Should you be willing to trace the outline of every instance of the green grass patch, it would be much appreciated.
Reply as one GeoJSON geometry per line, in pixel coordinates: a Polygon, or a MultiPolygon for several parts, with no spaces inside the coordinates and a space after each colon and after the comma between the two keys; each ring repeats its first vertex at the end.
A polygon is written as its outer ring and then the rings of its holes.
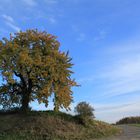
{"type": "Polygon", "coordinates": [[[132,126],[140,127],[140,124],[129,124],[132,126]]]}

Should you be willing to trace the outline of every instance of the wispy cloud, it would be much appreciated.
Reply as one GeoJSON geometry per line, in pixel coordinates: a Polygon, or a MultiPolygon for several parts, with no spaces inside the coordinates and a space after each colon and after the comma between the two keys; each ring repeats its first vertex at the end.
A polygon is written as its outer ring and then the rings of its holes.
{"type": "Polygon", "coordinates": [[[14,23],[14,19],[10,16],[3,14],[2,17],[8,22],[14,23]]]}
{"type": "Polygon", "coordinates": [[[11,23],[7,22],[6,24],[14,30],[18,32],[20,31],[20,28],[17,26],[11,23]]]}
{"type": "Polygon", "coordinates": [[[103,71],[105,72],[99,75],[101,76],[100,78],[105,80],[109,82],[108,83],[107,88],[108,92],[104,94],[107,94],[108,96],[124,94],[128,92],[129,93],[135,91],[140,91],[140,76],[139,78],[140,72],[140,57],[136,55],[135,55],[132,57],[126,58],[126,60],[122,60],[118,62],[114,63],[116,64],[110,64],[113,66],[109,67],[108,67],[107,71],[103,71]]]}
{"type": "Polygon", "coordinates": [[[12,29],[16,31],[20,31],[20,28],[17,26],[16,25],[14,20],[11,16],[3,14],[2,16],[6,24],[7,25],[12,28],[12,29]]]}
{"type": "Polygon", "coordinates": [[[98,106],[94,109],[98,112],[106,112],[107,110],[111,111],[109,110],[114,110],[127,107],[132,105],[135,103],[128,103],[126,104],[121,104],[117,105],[111,104],[107,105],[103,104],[105,105],[96,105],[98,106]]]}
{"type": "MultiPolygon", "coordinates": [[[[101,85],[98,87],[104,89],[101,94],[104,96],[108,97],[126,94],[126,93],[131,94],[129,93],[133,94],[133,92],[140,91],[140,47],[140,43],[139,41],[135,41],[138,43],[134,43],[134,41],[128,41],[128,42],[122,45],[121,44],[109,48],[109,47],[102,52],[104,58],[102,58],[101,64],[101,66],[99,65],[91,66],[93,65],[92,63],[86,64],[85,63],[86,66],[84,67],[89,67],[92,69],[93,67],[94,71],[96,67],[97,71],[91,74],[82,78],[82,77],[77,81],[79,81],[83,83],[92,83],[101,85]],[[112,50],[115,49],[116,49],[116,51],[112,50]],[[102,65],[102,64],[106,64],[104,65],[102,65]],[[111,49],[112,51],[109,50],[111,49]]],[[[101,58],[96,58],[99,59],[101,58]]]]}
{"type": "MultiPolygon", "coordinates": [[[[94,98],[98,97],[97,101],[94,99],[96,102],[100,102],[102,104],[94,104],[95,108],[95,112],[97,119],[101,119],[101,120],[113,123],[124,117],[131,116],[139,115],[140,109],[139,107],[140,105],[139,101],[140,97],[139,92],[140,94],[140,45],[139,38],[138,40],[128,41],[125,43],[120,44],[109,47],[102,52],[103,54],[103,59],[102,57],[100,64],[102,65],[94,65],[96,64],[90,61],[88,64],[84,64],[85,66],[83,67],[89,67],[94,70],[97,69],[97,70],[93,72],[89,75],[79,79],[79,80],[82,85],[87,84],[94,86],[94,88],[88,96],[93,97],[93,92],[97,93],[97,95],[94,95],[94,98]]],[[[101,58],[97,58],[95,59],[99,59],[101,58]]]]}
{"type": "Polygon", "coordinates": [[[72,29],[76,36],[76,41],[80,42],[85,41],[86,37],[86,34],[85,33],[81,31],[80,27],[77,25],[73,24],[72,26],[71,24],[71,29],[72,29]]]}
{"type": "Polygon", "coordinates": [[[46,4],[57,4],[59,2],[56,0],[45,0],[46,4]]]}
{"type": "Polygon", "coordinates": [[[37,4],[35,0],[23,0],[24,3],[29,6],[36,6],[37,4]]]}
{"type": "Polygon", "coordinates": [[[131,103],[125,104],[115,105],[114,107],[114,104],[110,104],[106,105],[105,104],[99,105],[94,105],[98,108],[94,109],[96,110],[95,112],[96,118],[101,120],[104,121],[112,123],[114,123],[122,118],[130,116],[138,116],[139,114],[140,108],[139,110],[140,103],[138,102],[133,102],[131,103]]]}
{"type": "Polygon", "coordinates": [[[84,33],[80,33],[76,40],[80,42],[85,40],[86,36],[84,33]]]}
{"type": "Polygon", "coordinates": [[[94,41],[98,41],[104,39],[105,39],[105,38],[107,34],[108,33],[103,30],[101,30],[97,33],[99,34],[95,37],[94,36],[94,41]]]}
{"type": "Polygon", "coordinates": [[[53,24],[56,23],[56,19],[52,16],[48,16],[47,21],[48,19],[49,23],[53,24]]]}

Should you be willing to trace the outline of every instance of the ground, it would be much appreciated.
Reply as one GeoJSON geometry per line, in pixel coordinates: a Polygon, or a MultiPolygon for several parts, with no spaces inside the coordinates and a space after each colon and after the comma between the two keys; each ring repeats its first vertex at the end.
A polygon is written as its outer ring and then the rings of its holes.
{"type": "Polygon", "coordinates": [[[119,125],[118,127],[122,128],[123,132],[121,135],[107,138],[99,139],[102,140],[140,140],[140,127],[129,125],[119,125]]]}

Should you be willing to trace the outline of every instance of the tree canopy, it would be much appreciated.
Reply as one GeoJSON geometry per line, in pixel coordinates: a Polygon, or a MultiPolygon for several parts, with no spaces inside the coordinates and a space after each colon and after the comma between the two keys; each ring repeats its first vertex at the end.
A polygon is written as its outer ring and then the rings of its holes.
{"type": "Polygon", "coordinates": [[[79,103],[78,103],[76,107],[75,106],[75,111],[78,115],[86,117],[87,116],[94,118],[95,118],[93,111],[95,111],[93,107],[88,103],[84,101],[79,103]]]}
{"type": "Polygon", "coordinates": [[[68,53],[63,52],[59,50],[61,44],[57,41],[56,37],[46,32],[40,32],[37,30],[28,30],[24,32],[21,31],[10,36],[10,39],[4,38],[0,41],[0,73],[4,83],[0,87],[0,106],[7,108],[18,106],[25,112],[29,107],[29,103],[36,100],[40,103],[45,103],[46,107],[48,104],[48,97],[53,96],[54,106],[54,110],[58,111],[60,107],[68,109],[70,104],[73,100],[71,87],[75,86],[77,85],[74,79],[71,78],[72,73],[71,69],[73,65],[71,62],[72,59],[70,58],[68,53]]]}

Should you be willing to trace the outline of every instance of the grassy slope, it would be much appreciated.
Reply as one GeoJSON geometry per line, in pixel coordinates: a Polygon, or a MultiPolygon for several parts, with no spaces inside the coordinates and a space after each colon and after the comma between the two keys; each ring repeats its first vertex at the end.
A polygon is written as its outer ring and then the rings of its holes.
{"type": "Polygon", "coordinates": [[[140,124],[129,124],[132,126],[140,127],[140,124]]]}
{"type": "Polygon", "coordinates": [[[123,118],[117,122],[115,123],[118,124],[140,124],[140,116],[135,116],[137,117],[134,116],[132,117],[127,117],[123,118]]]}
{"type": "Polygon", "coordinates": [[[0,140],[28,140],[32,139],[33,140],[89,140],[94,138],[103,137],[111,135],[116,134],[119,130],[113,126],[107,124],[103,122],[92,120],[88,120],[86,119],[82,120],[78,118],[80,117],[73,117],[73,116],[62,113],[56,113],[49,111],[47,112],[31,112],[26,115],[27,116],[19,114],[0,115],[0,140]]]}

